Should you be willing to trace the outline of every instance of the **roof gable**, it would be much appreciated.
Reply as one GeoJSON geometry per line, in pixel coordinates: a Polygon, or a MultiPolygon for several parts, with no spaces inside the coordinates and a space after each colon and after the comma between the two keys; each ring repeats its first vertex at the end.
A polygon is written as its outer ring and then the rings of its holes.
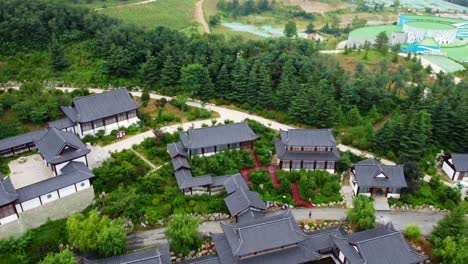
{"type": "Polygon", "coordinates": [[[247,222],[239,223],[235,225],[221,224],[221,226],[231,248],[233,255],[238,257],[269,250],[276,249],[286,246],[292,245],[306,240],[307,236],[297,225],[293,216],[289,210],[282,214],[266,217],[247,222]]]}
{"type": "Polygon", "coordinates": [[[170,251],[168,242],[159,248],[139,251],[123,255],[117,256],[101,259],[90,260],[86,259],[82,260],[87,264],[128,264],[132,263],[139,264],[172,264],[171,258],[170,251]]]}
{"type": "Polygon", "coordinates": [[[364,187],[389,187],[402,188],[407,187],[407,185],[404,173],[404,167],[401,165],[384,165],[372,159],[368,159],[357,163],[354,167],[354,172],[358,185],[364,187]]]}
{"type": "Polygon", "coordinates": [[[140,107],[140,104],[133,100],[125,87],[124,88],[114,90],[92,95],[80,97],[73,99],[72,106],[70,107],[61,107],[66,116],[74,122],[87,122],[112,116],[122,113],[134,110],[140,107]]]}
{"type": "Polygon", "coordinates": [[[11,178],[10,177],[4,178],[3,177],[1,173],[0,174],[0,206],[1,206],[14,202],[17,198],[18,200],[18,195],[14,187],[11,182],[11,178]]]}
{"type": "Polygon", "coordinates": [[[229,211],[231,216],[235,216],[245,211],[250,208],[255,208],[261,210],[265,210],[266,206],[257,192],[250,191],[240,188],[228,196],[224,200],[229,211]]]}
{"type": "Polygon", "coordinates": [[[51,127],[45,136],[39,140],[35,141],[35,144],[41,154],[48,163],[54,164],[70,160],[87,154],[90,150],[86,146],[75,134],[67,132],[62,131],[54,127],[51,127]]]}
{"type": "Polygon", "coordinates": [[[286,131],[284,130],[280,130],[281,140],[285,145],[290,146],[298,146],[321,147],[336,147],[336,141],[332,133],[332,129],[290,129],[286,131]]]}
{"type": "Polygon", "coordinates": [[[452,154],[452,158],[453,164],[457,172],[468,172],[468,153],[466,154],[454,154],[456,153],[452,154]]]}
{"type": "Polygon", "coordinates": [[[190,129],[187,131],[183,131],[179,132],[180,137],[183,144],[185,148],[190,149],[196,149],[206,147],[210,147],[220,145],[232,144],[241,142],[250,141],[257,139],[258,137],[248,125],[245,121],[240,123],[236,123],[218,126],[194,129],[190,129]]]}

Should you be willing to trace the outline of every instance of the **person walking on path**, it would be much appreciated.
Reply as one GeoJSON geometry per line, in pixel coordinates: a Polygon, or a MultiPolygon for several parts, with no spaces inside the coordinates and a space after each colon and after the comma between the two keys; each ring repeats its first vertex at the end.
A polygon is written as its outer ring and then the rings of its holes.
{"type": "Polygon", "coordinates": [[[313,217],[312,216],[312,214],[310,210],[309,212],[309,218],[313,217]]]}

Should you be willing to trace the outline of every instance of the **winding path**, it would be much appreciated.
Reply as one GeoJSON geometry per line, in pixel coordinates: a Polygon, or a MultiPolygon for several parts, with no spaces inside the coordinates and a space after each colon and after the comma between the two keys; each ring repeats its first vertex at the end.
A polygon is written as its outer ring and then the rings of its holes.
{"type": "Polygon", "coordinates": [[[210,33],[210,28],[206,20],[204,15],[203,4],[204,0],[198,0],[195,7],[195,20],[202,26],[205,33],[210,33]]]}

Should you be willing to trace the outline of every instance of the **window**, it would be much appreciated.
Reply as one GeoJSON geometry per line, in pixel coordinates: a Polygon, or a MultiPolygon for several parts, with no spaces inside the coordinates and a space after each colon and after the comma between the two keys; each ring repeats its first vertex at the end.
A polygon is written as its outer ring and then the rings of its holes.
{"type": "Polygon", "coordinates": [[[213,153],[214,151],[214,147],[208,147],[204,148],[204,153],[213,153]]]}
{"type": "Polygon", "coordinates": [[[335,167],[335,162],[333,161],[328,161],[327,165],[327,169],[334,169],[335,167]]]}
{"type": "Polygon", "coordinates": [[[86,186],[85,185],[85,183],[83,182],[79,185],[82,187],[86,186]]]}
{"type": "Polygon", "coordinates": [[[315,147],[304,147],[304,151],[311,152],[315,151],[315,147]]]}
{"type": "Polygon", "coordinates": [[[319,152],[323,152],[327,150],[326,149],[325,147],[317,147],[317,151],[319,152]]]}
{"type": "Polygon", "coordinates": [[[49,194],[47,195],[47,199],[49,199],[53,197],[51,196],[53,195],[49,194]]]}
{"type": "Polygon", "coordinates": [[[129,119],[137,117],[137,115],[136,110],[134,110],[129,112],[128,113],[128,117],[129,119]]]}
{"type": "Polygon", "coordinates": [[[284,168],[289,169],[290,167],[290,161],[282,161],[282,168],[284,168]]]}
{"type": "Polygon", "coordinates": [[[118,115],[118,119],[119,123],[120,121],[124,121],[127,120],[127,116],[126,113],[122,113],[118,115]]]}
{"type": "Polygon", "coordinates": [[[103,126],[104,124],[103,125],[103,121],[104,120],[101,119],[93,121],[95,129],[96,128],[98,128],[103,126]]]}
{"type": "Polygon", "coordinates": [[[325,162],[323,161],[317,161],[316,164],[316,169],[325,169],[325,162]]]}
{"type": "Polygon", "coordinates": [[[217,152],[227,149],[227,145],[218,145],[217,148],[217,152]]]}
{"type": "Polygon", "coordinates": [[[292,150],[295,151],[300,151],[303,149],[300,147],[292,147],[292,150]]]}
{"type": "Polygon", "coordinates": [[[81,127],[83,132],[92,130],[93,128],[92,123],[90,122],[86,122],[88,123],[81,123],[81,127]]]}
{"type": "Polygon", "coordinates": [[[295,160],[293,161],[292,162],[292,169],[300,169],[301,167],[301,161],[299,160],[295,160]]]}
{"type": "Polygon", "coordinates": [[[110,125],[116,123],[116,119],[114,115],[113,117],[109,117],[105,119],[105,123],[106,125],[110,125]]]}
{"type": "Polygon", "coordinates": [[[303,168],[305,169],[312,170],[314,167],[314,162],[312,161],[304,161],[303,164],[303,168]]]}

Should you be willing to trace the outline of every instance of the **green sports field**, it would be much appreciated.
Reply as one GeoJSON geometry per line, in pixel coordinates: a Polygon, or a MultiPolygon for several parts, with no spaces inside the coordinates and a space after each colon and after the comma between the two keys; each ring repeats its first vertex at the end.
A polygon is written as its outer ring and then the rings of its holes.
{"type": "Polygon", "coordinates": [[[402,32],[402,28],[398,26],[394,25],[384,25],[382,26],[371,26],[360,28],[357,29],[350,32],[349,36],[354,39],[362,39],[376,37],[380,32],[385,31],[389,37],[390,37],[393,32],[402,32]]]}
{"type": "Polygon", "coordinates": [[[437,30],[450,30],[455,29],[457,28],[449,24],[443,23],[416,21],[414,22],[407,22],[406,25],[407,25],[414,28],[424,29],[437,30]]]}
{"type": "Polygon", "coordinates": [[[437,65],[447,72],[451,72],[450,73],[458,71],[462,71],[465,69],[464,66],[448,58],[443,56],[427,55],[423,55],[422,57],[431,62],[437,65]]]}
{"type": "Polygon", "coordinates": [[[448,57],[460,62],[468,62],[468,45],[464,45],[466,46],[454,47],[442,47],[441,50],[448,53],[447,54],[448,57]]]}
{"type": "Polygon", "coordinates": [[[417,21],[423,21],[421,20],[432,22],[450,23],[451,24],[460,23],[464,23],[468,22],[467,20],[460,19],[454,18],[444,17],[430,16],[426,16],[408,15],[404,15],[407,17],[411,19],[413,19],[417,21]]]}

